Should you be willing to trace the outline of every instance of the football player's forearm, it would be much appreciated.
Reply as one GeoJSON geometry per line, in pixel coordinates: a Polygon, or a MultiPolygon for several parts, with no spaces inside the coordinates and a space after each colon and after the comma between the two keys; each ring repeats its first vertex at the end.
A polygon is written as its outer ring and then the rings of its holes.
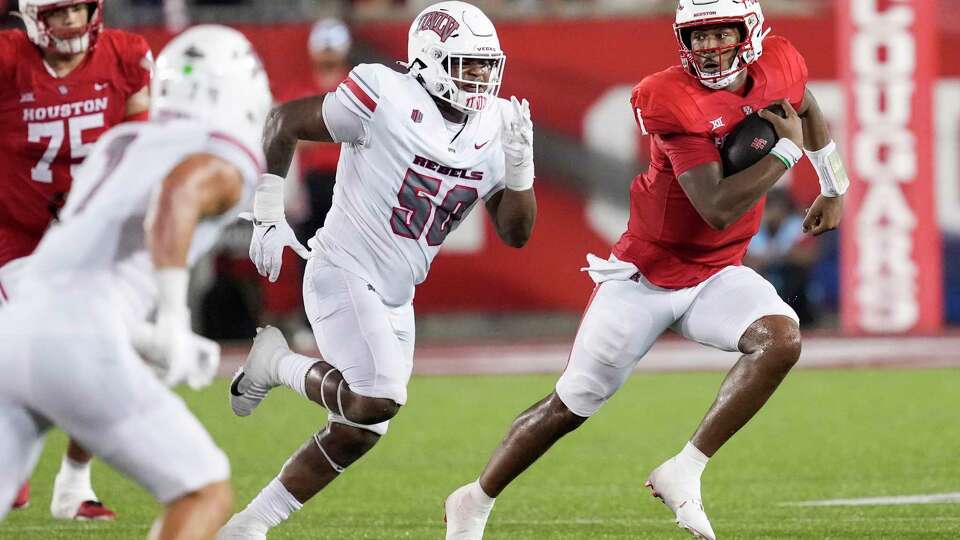
{"type": "Polygon", "coordinates": [[[714,193],[715,197],[713,205],[720,214],[719,223],[725,227],[735,222],[754,206],[779,180],[786,171],[782,161],[771,155],[767,155],[754,165],[738,173],[723,179],[714,193]]]}
{"type": "Polygon", "coordinates": [[[272,109],[266,121],[264,132],[264,152],[266,160],[267,172],[282,177],[286,176],[296,149],[297,137],[293,134],[284,121],[284,112],[282,106],[272,109]]]}
{"type": "Polygon", "coordinates": [[[190,246],[197,223],[205,217],[223,214],[240,200],[243,190],[243,181],[238,169],[228,162],[207,154],[196,154],[186,159],[172,171],[164,181],[148,213],[148,219],[145,227],[148,247],[155,267],[185,267],[190,246]]]}
{"type": "Polygon", "coordinates": [[[817,102],[808,89],[805,99],[805,111],[800,115],[803,128],[804,147],[806,150],[815,151],[822,149],[832,140],[826,120],[817,102]]]}
{"type": "Polygon", "coordinates": [[[199,209],[196,204],[192,204],[187,189],[182,187],[169,190],[162,190],[153,210],[153,220],[147,225],[147,240],[153,263],[156,268],[179,267],[186,267],[188,253],[194,230],[199,219],[199,209]]]}
{"type": "Polygon", "coordinates": [[[323,102],[325,94],[287,102],[271,110],[266,121],[264,131],[264,150],[267,162],[267,172],[285,177],[293,158],[298,140],[321,142],[334,142],[323,119],[323,102]]]}
{"type": "Polygon", "coordinates": [[[531,236],[537,212],[537,207],[534,188],[522,191],[516,191],[509,189],[505,189],[497,210],[495,224],[499,236],[507,245],[517,248],[523,247],[531,236]]]}

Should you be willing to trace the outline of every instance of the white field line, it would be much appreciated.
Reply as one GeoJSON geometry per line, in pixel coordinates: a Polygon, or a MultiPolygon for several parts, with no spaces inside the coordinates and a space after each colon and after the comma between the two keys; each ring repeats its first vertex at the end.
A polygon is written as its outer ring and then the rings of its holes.
{"type": "Polygon", "coordinates": [[[960,492],[952,492],[954,493],[933,494],[904,496],[876,497],[868,498],[834,499],[782,503],[778,506],[807,507],[840,506],[865,506],[898,505],[933,504],[960,503],[960,492]]]}

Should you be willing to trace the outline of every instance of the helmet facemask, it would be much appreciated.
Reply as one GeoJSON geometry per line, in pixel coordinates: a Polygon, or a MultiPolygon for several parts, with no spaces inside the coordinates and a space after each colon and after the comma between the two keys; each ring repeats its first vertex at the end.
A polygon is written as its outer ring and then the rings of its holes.
{"type": "Polygon", "coordinates": [[[66,0],[59,2],[40,3],[20,1],[20,7],[21,11],[20,16],[24,21],[27,30],[28,36],[32,42],[43,49],[70,55],[84,53],[94,45],[97,37],[103,26],[102,1],[93,1],[66,0]],[[52,11],[78,5],[87,5],[87,24],[81,27],[56,31],[48,25],[47,18],[52,11]]]}
{"type": "Polygon", "coordinates": [[[737,17],[702,19],[683,24],[675,24],[674,29],[680,49],[681,62],[684,69],[708,88],[716,90],[725,88],[732,84],[747,67],[758,59],[762,50],[758,51],[756,45],[762,41],[769,31],[761,32],[762,19],[755,14],[750,14],[744,17],[737,17]],[[694,30],[725,26],[737,28],[740,34],[738,43],[714,48],[693,50],[691,38],[694,30]],[[704,57],[715,57],[720,65],[715,69],[703,69],[700,59],[704,57]],[[735,52],[730,65],[724,68],[723,57],[731,51],[735,52]]]}
{"type": "Polygon", "coordinates": [[[500,52],[488,54],[450,54],[441,60],[446,72],[440,75],[439,82],[444,88],[444,92],[440,94],[433,94],[438,98],[448,103],[458,110],[470,114],[478,113],[484,110],[490,102],[498,96],[505,64],[505,56],[500,52]],[[464,66],[468,66],[467,71],[480,69],[488,73],[485,81],[468,78],[464,66]],[[486,66],[481,68],[469,67],[477,62],[486,66]]]}

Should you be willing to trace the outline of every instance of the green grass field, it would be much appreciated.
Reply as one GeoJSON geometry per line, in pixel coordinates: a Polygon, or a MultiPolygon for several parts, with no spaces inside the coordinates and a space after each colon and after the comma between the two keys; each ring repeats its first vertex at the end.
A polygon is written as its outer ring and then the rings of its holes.
{"type": "MultiPolygon", "coordinates": [[[[721,538],[892,539],[960,539],[960,504],[818,508],[782,507],[780,502],[824,499],[960,492],[960,370],[840,370],[795,372],[759,416],[714,458],[705,473],[703,496],[715,529],[721,538]]],[[[722,373],[638,375],[592,420],[561,443],[499,498],[488,528],[488,539],[663,539],[687,537],[673,525],[669,511],[641,487],[649,470],[681,448],[712,399],[722,373]]],[[[452,489],[474,478],[516,414],[550,390],[556,377],[551,376],[419,377],[411,383],[410,400],[379,446],[270,536],[276,539],[442,539],[441,502],[452,489]]],[[[225,381],[201,393],[184,393],[188,402],[231,458],[238,508],[247,503],[276,473],[288,455],[323,423],[325,413],[286,390],[275,391],[252,418],[233,418],[227,403],[225,381]]],[[[34,478],[34,498],[31,508],[11,514],[0,527],[0,539],[143,538],[159,508],[144,491],[97,462],[93,479],[99,495],[121,515],[117,523],[53,522],[48,514],[49,490],[66,441],[59,432],[50,438],[34,478]]]]}

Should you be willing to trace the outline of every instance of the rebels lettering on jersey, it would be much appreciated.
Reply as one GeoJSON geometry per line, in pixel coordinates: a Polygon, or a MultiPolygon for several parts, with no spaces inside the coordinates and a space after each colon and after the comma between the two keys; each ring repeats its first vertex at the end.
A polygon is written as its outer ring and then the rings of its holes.
{"type": "Polygon", "coordinates": [[[89,153],[94,142],[108,129],[125,120],[127,99],[149,84],[152,59],[147,43],[140,36],[110,29],[102,31],[95,46],[76,69],[62,79],[51,75],[38,48],[29,41],[24,32],[16,30],[0,31],[0,168],[5,172],[0,178],[0,266],[12,259],[25,256],[32,252],[52,219],[63,205],[76,168],[89,153]]]}
{"type": "Polygon", "coordinates": [[[764,198],[736,222],[720,232],[712,228],[700,217],[676,178],[696,166],[720,161],[718,149],[726,135],[748,115],[786,97],[797,110],[803,102],[807,79],[805,60],[787,39],[774,36],[765,39],[763,56],[749,67],[748,94],[742,96],[726,91],[714,91],[705,87],[677,66],[645,78],[633,91],[632,102],[637,121],[643,133],[651,135],[651,159],[648,171],[636,177],[631,187],[631,214],[627,230],[612,250],[617,257],[634,263],[652,283],[665,288],[682,288],[698,284],[727,266],[740,264],[749,242],[759,229],[764,203],[764,198]]]}
{"type": "Polygon", "coordinates": [[[483,171],[472,171],[448,167],[421,156],[415,156],[413,164],[418,165],[437,172],[442,175],[471,180],[482,180],[484,175],[483,171]]]}
{"type": "Polygon", "coordinates": [[[502,108],[510,105],[501,99],[484,112],[471,116],[465,125],[448,125],[432,98],[415,78],[380,65],[364,64],[356,67],[333,95],[325,101],[324,117],[335,139],[343,143],[331,209],[315,240],[324,259],[367,280],[390,306],[404,305],[412,299],[415,285],[423,281],[442,242],[478,203],[504,188],[504,158],[500,138],[502,108]],[[339,139],[336,133],[361,133],[350,140],[339,139]]]}

